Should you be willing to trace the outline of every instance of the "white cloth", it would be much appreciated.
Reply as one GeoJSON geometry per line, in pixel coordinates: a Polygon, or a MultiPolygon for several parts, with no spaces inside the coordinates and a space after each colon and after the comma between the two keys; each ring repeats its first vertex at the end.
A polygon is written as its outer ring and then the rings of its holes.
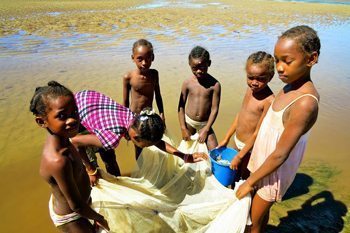
{"type": "Polygon", "coordinates": [[[53,202],[54,198],[52,194],[50,197],[49,204],[49,210],[50,216],[55,226],[58,227],[71,222],[75,221],[80,218],[82,217],[82,216],[75,212],[70,213],[65,215],[59,215],[55,213],[53,206],[53,202]]]}
{"type": "Polygon", "coordinates": [[[244,148],[245,144],[246,143],[244,143],[237,138],[236,134],[234,134],[234,141],[238,149],[241,150],[244,148]]]}
{"type": "MultiPolygon", "coordinates": [[[[139,168],[129,177],[114,177],[104,173],[103,178],[99,180],[99,185],[92,190],[92,207],[107,219],[112,232],[122,233],[127,232],[211,232],[243,232],[248,219],[251,199],[250,195],[238,201],[235,196],[235,191],[222,186],[211,173],[210,161],[203,161],[193,164],[186,163],[178,157],[165,153],[154,147],[144,148],[137,162],[139,168]]],[[[179,150],[186,153],[199,152],[208,152],[205,145],[193,140],[180,142],[179,150]]]]}

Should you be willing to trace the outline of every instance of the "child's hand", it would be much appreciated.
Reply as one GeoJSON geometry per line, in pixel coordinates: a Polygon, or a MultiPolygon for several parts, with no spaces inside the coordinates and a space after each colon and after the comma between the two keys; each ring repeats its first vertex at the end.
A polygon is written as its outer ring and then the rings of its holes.
{"type": "Polygon", "coordinates": [[[224,140],[222,140],[218,145],[216,148],[226,147],[228,143],[228,141],[224,140]]]}
{"type": "Polygon", "coordinates": [[[95,224],[100,227],[108,231],[110,230],[109,225],[108,227],[108,223],[104,218],[99,221],[95,221],[95,224]]]}
{"type": "Polygon", "coordinates": [[[208,159],[208,155],[206,153],[200,152],[196,152],[192,154],[188,154],[187,157],[188,158],[184,160],[186,161],[184,162],[193,163],[201,161],[206,160],[208,159]]]}
{"type": "Polygon", "coordinates": [[[231,162],[230,167],[230,169],[235,170],[237,170],[240,163],[241,163],[241,158],[240,160],[239,156],[235,156],[231,162]]]}
{"type": "Polygon", "coordinates": [[[96,171],[88,171],[87,169],[88,176],[89,174],[90,185],[92,186],[96,186],[98,184],[98,180],[100,177],[100,175],[98,169],[94,170],[96,171]]]}
{"type": "Polygon", "coordinates": [[[250,185],[248,181],[245,181],[242,185],[241,184],[236,192],[236,196],[239,200],[246,196],[248,193],[254,190],[252,186],[250,185]]]}
{"type": "Polygon", "coordinates": [[[201,129],[199,132],[198,142],[200,143],[204,143],[206,140],[208,135],[208,131],[204,129],[201,129]]]}
{"type": "Polygon", "coordinates": [[[186,129],[182,129],[181,132],[182,132],[182,136],[183,140],[188,141],[190,140],[191,134],[187,128],[186,129]]]}

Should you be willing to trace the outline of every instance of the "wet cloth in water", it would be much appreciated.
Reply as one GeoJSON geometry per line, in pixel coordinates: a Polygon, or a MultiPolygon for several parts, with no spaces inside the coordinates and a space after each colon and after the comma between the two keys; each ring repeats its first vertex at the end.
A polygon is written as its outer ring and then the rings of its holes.
{"type": "MultiPolygon", "coordinates": [[[[203,161],[193,164],[184,163],[182,159],[164,152],[155,147],[144,148],[137,162],[138,168],[133,172],[132,177],[113,177],[104,172],[98,186],[94,187],[92,191],[92,205],[95,210],[104,215],[108,222],[112,232],[199,232],[243,232],[248,219],[251,197],[248,196],[240,200],[236,199],[234,190],[229,189],[221,185],[212,174],[210,161],[203,161]]],[[[188,153],[197,152],[208,152],[205,144],[201,144],[196,140],[186,142],[182,141],[178,149],[188,153]]]]}
{"type": "Polygon", "coordinates": [[[82,216],[75,212],[69,213],[71,214],[63,215],[59,215],[54,212],[53,205],[53,196],[51,195],[49,202],[49,210],[50,216],[55,226],[58,227],[63,225],[74,221],[82,217],[82,216]]]}

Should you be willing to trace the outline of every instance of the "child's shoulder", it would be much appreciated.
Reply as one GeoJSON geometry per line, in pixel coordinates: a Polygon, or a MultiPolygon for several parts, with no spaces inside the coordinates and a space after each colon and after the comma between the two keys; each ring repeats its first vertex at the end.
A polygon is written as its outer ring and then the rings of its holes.
{"type": "Polygon", "coordinates": [[[125,79],[131,79],[131,78],[136,76],[137,75],[136,71],[137,72],[136,70],[132,70],[127,72],[126,72],[123,77],[125,79]]]}
{"type": "Polygon", "coordinates": [[[54,142],[48,142],[44,147],[42,154],[41,164],[40,168],[40,172],[41,176],[46,177],[51,176],[56,173],[66,170],[67,166],[71,166],[71,162],[73,162],[68,158],[71,153],[70,149],[67,147],[61,147],[57,145],[56,146],[54,142]]]}

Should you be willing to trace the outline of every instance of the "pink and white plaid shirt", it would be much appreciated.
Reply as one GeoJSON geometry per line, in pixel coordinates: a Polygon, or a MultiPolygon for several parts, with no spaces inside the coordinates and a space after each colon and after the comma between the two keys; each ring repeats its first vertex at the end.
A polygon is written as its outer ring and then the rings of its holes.
{"type": "Polygon", "coordinates": [[[128,129],[132,122],[135,117],[131,110],[119,104],[110,98],[98,92],[89,90],[85,90],[79,92],[75,94],[75,98],[81,123],[89,132],[96,135],[99,139],[103,145],[104,149],[113,149],[117,147],[122,137],[126,134],[128,129]]]}

